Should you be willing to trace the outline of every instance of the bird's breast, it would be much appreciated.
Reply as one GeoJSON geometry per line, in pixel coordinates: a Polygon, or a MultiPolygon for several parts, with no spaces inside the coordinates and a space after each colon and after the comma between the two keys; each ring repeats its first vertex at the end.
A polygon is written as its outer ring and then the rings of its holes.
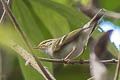
{"type": "Polygon", "coordinates": [[[75,49],[69,58],[71,58],[69,59],[75,58],[82,54],[82,53],[84,49],[85,44],[86,46],[87,41],[85,40],[82,39],[84,38],[78,38],[77,40],[73,40],[73,41],[65,45],[58,51],[53,54],[54,57],[56,58],[63,59],[70,53],[72,53],[70,52],[74,49],[72,48],[75,47],[75,49]]]}

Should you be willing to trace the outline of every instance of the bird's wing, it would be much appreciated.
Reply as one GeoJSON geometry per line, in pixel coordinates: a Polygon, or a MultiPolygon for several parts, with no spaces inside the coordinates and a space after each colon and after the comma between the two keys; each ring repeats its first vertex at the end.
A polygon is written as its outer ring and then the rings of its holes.
{"type": "Polygon", "coordinates": [[[68,43],[72,41],[81,35],[81,34],[84,30],[88,29],[91,31],[87,34],[90,35],[91,35],[93,31],[94,31],[96,27],[99,23],[99,22],[103,16],[105,12],[103,9],[100,9],[96,15],[86,24],[84,26],[82,29],[77,29],[71,32],[66,35],[65,35],[62,37],[57,39],[57,40],[53,46],[53,52],[55,52],[61,50],[61,48],[62,46],[67,44],[68,43]]]}
{"type": "Polygon", "coordinates": [[[65,35],[60,38],[58,38],[53,46],[53,51],[55,52],[60,50],[62,46],[70,42],[80,36],[80,33],[84,30],[89,28],[83,28],[81,29],[77,29],[65,35]]]}

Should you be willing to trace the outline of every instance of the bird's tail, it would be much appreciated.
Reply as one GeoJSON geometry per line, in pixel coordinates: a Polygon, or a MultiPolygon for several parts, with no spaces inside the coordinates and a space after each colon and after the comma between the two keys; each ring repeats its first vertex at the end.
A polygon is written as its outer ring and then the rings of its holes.
{"type": "Polygon", "coordinates": [[[105,9],[100,9],[95,15],[89,22],[91,23],[89,24],[93,24],[95,22],[99,22],[102,18],[104,15],[106,11],[105,9]]]}
{"type": "Polygon", "coordinates": [[[99,25],[102,19],[102,18],[104,15],[106,11],[105,9],[100,9],[96,14],[88,23],[89,27],[92,27],[92,29],[90,33],[90,37],[95,29],[96,29],[97,25],[99,25]]]}

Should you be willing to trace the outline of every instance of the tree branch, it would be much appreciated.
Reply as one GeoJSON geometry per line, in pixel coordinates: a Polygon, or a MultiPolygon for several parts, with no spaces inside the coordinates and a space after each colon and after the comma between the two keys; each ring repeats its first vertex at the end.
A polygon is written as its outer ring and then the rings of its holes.
{"type": "MultiPolygon", "coordinates": [[[[80,3],[78,7],[81,11],[87,15],[87,16],[92,17],[100,10],[93,5],[94,4],[83,5],[80,3]],[[89,5],[90,5],[90,6],[89,7],[89,5]]],[[[114,19],[120,19],[120,13],[119,13],[112,11],[106,10],[105,16],[110,17],[114,19]]]]}
{"type": "Polygon", "coordinates": [[[120,65],[120,52],[118,55],[118,60],[116,70],[114,78],[114,80],[118,80],[119,78],[120,65]]]}
{"type": "MultiPolygon", "coordinates": [[[[21,56],[22,56],[23,59],[25,59],[25,61],[29,61],[29,65],[39,72],[40,74],[45,75],[44,74],[41,69],[37,63],[34,57],[24,49],[20,46],[15,43],[16,42],[10,41],[9,46],[10,47],[21,56]]],[[[57,80],[51,75],[53,74],[49,74],[51,73],[44,67],[46,71],[51,78],[52,79],[45,79],[48,80],[57,80]]],[[[45,77],[46,76],[44,76],[44,77],[45,77]]]]}
{"type": "MultiPolygon", "coordinates": [[[[2,15],[0,19],[0,24],[2,22],[6,13],[5,9],[3,9],[3,11],[2,15]]],[[[10,2],[10,0],[8,0],[7,3],[8,6],[10,2]]]]}
{"type": "MultiPolygon", "coordinates": [[[[77,60],[72,60],[68,63],[66,63],[68,62],[63,59],[51,59],[38,57],[39,60],[42,61],[48,62],[59,63],[72,64],[89,64],[89,60],[79,60],[81,61],[77,60]]],[[[110,59],[112,60],[102,60],[99,62],[106,64],[115,64],[119,61],[115,59],[110,59]]]]}
{"type": "MultiPolygon", "coordinates": [[[[42,70],[40,72],[42,75],[46,80],[55,80],[55,78],[53,79],[53,77],[51,77],[51,75],[50,76],[48,70],[45,69],[40,62],[40,61],[39,62],[35,55],[34,54],[31,45],[26,37],[23,31],[22,30],[16,20],[15,17],[13,15],[11,9],[8,6],[5,0],[1,0],[3,6],[9,16],[14,25],[15,25],[16,30],[18,30],[19,33],[20,33],[21,36],[21,35],[27,47],[28,47],[29,50],[30,50],[30,52],[31,52],[32,56],[33,56],[36,62],[36,64],[38,64],[39,65],[39,67],[42,70]]],[[[27,62],[29,62],[28,60],[27,62]]],[[[11,45],[12,45],[12,44],[11,45]]],[[[14,46],[14,45],[13,45],[14,46]]],[[[13,47],[14,48],[14,47],[13,47]]],[[[16,48],[16,47],[15,47],[16,48]]],[[[17,51],[16,51],[17,52],[17,51]]],[[[25,52],[26,53],[26,52],[25,52]]]]}

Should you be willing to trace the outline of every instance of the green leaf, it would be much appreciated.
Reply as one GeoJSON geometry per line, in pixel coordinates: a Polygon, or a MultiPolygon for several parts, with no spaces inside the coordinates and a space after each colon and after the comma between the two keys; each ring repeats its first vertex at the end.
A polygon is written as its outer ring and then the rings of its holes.
{"type": "Polygon", "coordinates": [[[102,9],[103,8],[114,11],[117,10],[119,10],[120,4],[120,0],[115,0],[117,1],[111,0],[98,0],[99,5],[102,9]]]}
{"type": "Polygon", "coordinates": [[[48,0],[36,0],[36,2],[38,2],[40,4],[45,6],[46,7],[51,9],[55,11],[61,15],[66,18],[69,23],[69,24],[74,25],[74,27],[78,28],[78,27],[81,28],[79,27],[83,27],[84,24],[88,22],[89,18],[83,14],[79,12],[73,8],[69,6],[62,5],[58,3],[48,0]]]}
{"type": "Polygon", "coordinates": [[[59,14],[55,11],[45,7],[45,6],[41,5],[37,2],[34,2],[34,1],[31,3],[27,1],[26,2],[25,1],[26,5],[33,6],[34,12],[35,14],[36,12],[36,14],[42,21],[47,28],[53,36],[54,37],[62,36],[63,35],[67,32],[69,32],[69,25],[65,18],[59,14]]]}
{"type": "MultiPolygon", "coordinates": [[[[77,11],[71,7],[55,2],[51,0],[12,0],[11,8],[14,15],[18,23],[28,39],[32,45],[34,47],[38,45],[40,41],[51,38],[56,38],[61,36],[65,34],[74,29],[83,27],[84,24],[88,22],[89,18],[87,17],[83,14],[77,11]]],[[[67,79],[71,80],[76,79],[82,80],[86,79],[90,77],[88,65],[81,65],[75,66],[75,65],[73,66],[69,66],[62,69],[60,67],[61,72],[60,72],[55,73],[57,80],[61,80],[61,76],[63,80],[67,79]],[[85,75],[84,73],[85,71],[85,75]]],[[[25,64],[24,66],[25,62],[20,56],[19,58],[20,64],[25,80],[44,80],[44,78],[36,71],[30,67],[28,65],[26,68],[25,64]]],[[[42,57],[48,57],[48,55],[42,53],[36,50],[34,50],[35,55],[42,57]]],[[[48,68],[52,73],[52,65],[51,63],[43,62],[43,65],[48,67],[48,68]]],[[[88,49],[84,54],[85,56],[88,55],[88,49]]]]}
{"type": "Polygon", "coordinates": [[[65,80],[87,80],[89,77],[90,79],[89,66],[88,64],[83,64],[81,65],[68,65],[64,67],[60,68],[59,67],[56,73],[55,71],[56,76],[54,76],[58,79],[56,80],[62,80],[60,79],[65,80]]]}
{"type": "MultiPolygon", "coordinates": [[[[84,14],[80,13],[72,8],[49,0],[17,0],[13,0],[11,6],[12,11],[17,21],[21,28],[24,32],[27,37],[32,45],[34,47],[39,44],[39,42],[45,39],[56,37],[54,38],[59,37],[65,34],[74,29],[78,28],[83,27],[83,26],[88,20],[88,16],[87,18],[84,14]]],[[[38,79],[44,80],[42,76],[36,71],[33,69],[29,67],[25,67],[24,64],[25,63],[21,57],[19,58],[20,62],[20,65],[22,69],[22,70],[25,80],[40,80],[38,79]]],[[[48,57],[47,55],[39,52],[40,51],[35,50],[36,55],[42,57],[48,57]]],[[[44,62],[43,64],[48,67],[48,68],[52,73],[52,65],[53,64],[44,62]]]]}
{"type": "MultiPolygon", "coordinates": [[[[17,52],[14,56],[13,58],[12,55],[13,57],[13,53],[16,53],[12,50],[11,52],[10,47],[10,42],[11,40],[17,42],[17,44],[23,45],[22,46],[24,49],[25,47],[25,46],[22,42],[22,40],[20,36],[21,35],[17,35],[19,34],[15,31],[16,30],[11,27],[12,26],[7,25],[9,26],[5,26],[1,25],[3,26],[0,25],[0,37],[1,35],[0,44],[5,46],[2,47],[5,48],[6,48],[7,45],[7,51],[12,54],[9,54],[9,57],[13,59],[14,59],[15,56],[16,59],[17,56],[16,57],[17,52]]],[[[17,66],[12,64],[10,60],[9,58],[7,59],[10,61],[6,61],[11,63],[9,63],[9,68],[11,68],[11,66],[16,68],[12,69],[14,70],[12,71],[17,70],[15,69],[19,67],[18,63],[17,66]]],[[[18,77],[17,78],[22,75],[19,75],[21,73],[14,74],[12,73],[9,78],[12,79],[16,78],[16,76],[18,77]],[[17,76],[18,74],[19,76],[17,76]]],[[[25,66],[25,60],[19,55],[18,54],[19,58],[22,58],[19,60],[23,61],[23,65],[25,66]]],[[[31,67],[27,67],[30,68],[29,70],[32,69],[31,70],[31,72],[34,71],[34,73],[38,74],[36,73],[39,73],[31,68],[31,67]]],[[[22,77],[19,79],[17,80],[23,79],[23,77],[22,77]]],[[[15,62],[19,62],[16,60],[15,60],[15,62]]],[[[29,69],[26,69],[26,71],[27,70],[29,69]]],[[[24,67],[26,68],[28,68],[26,67],[24,67]]],[[[29,72],[30,72],[30,71],[27,71],[29,72]]]]}
{"type": "Polygon", "coordinates": [[[70,0],[51,0],[61,4],[69,6],[73,6],[72,5],[74,1],[70,0]]]}

